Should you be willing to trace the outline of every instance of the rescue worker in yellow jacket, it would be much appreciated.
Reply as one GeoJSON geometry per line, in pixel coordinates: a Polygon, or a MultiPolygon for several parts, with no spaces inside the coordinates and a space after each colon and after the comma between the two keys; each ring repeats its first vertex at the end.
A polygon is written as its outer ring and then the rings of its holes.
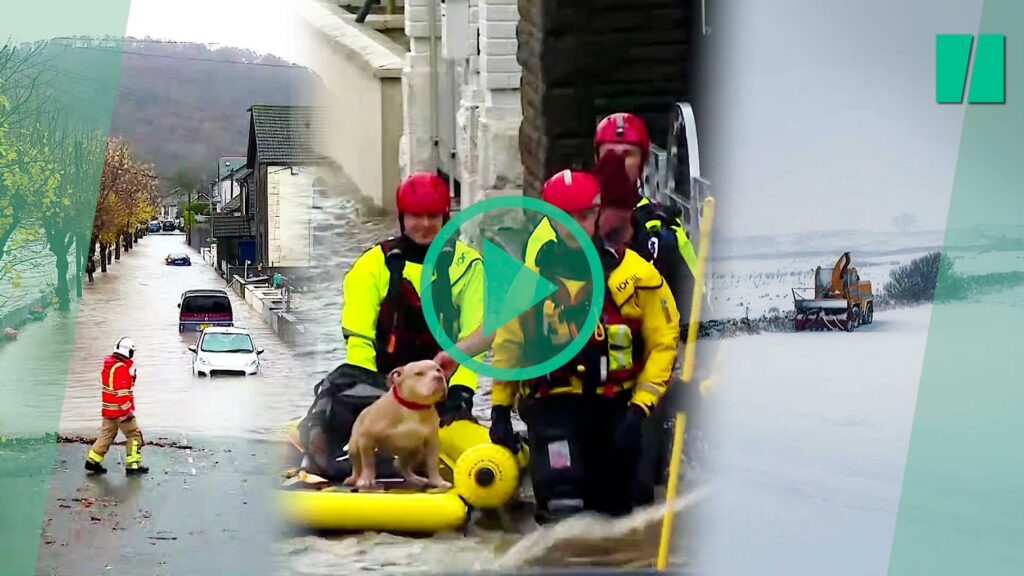
{"type": "MultiPolygon", "coordinates": [[[[670,286],[683,322],[689,321],[688,311],[693,288],[693,269],[696,263],[696,253],[683,226],[679,210],[656,204],[638,194],[638,201],[634,207],[630,248],[655,265],[670,286]]],[[[595,163],[612,152],[624,156],[626,173],[638,190],[642,189],[642,174],[649,155],[650,139],[648,130],[640,117],[628,113],[614,113],[602,119],[595,130],[594,143],[595,163]]],[[[531,263],[542,245],[554,239],[554,232],[548,219],[544,217],[531,235],[525,248],[524,262],[531,263]]]]}
{"type": "MultiPolygon", "coordinates": [[[[679,209],[654,203],[646,198],[640,198],[634,208],[631,223],[633,230],[630,246],[635,252],[654,265],[670,287],[682,322],[689,322],[694,285],[693,270],[696,263],[696,254],[683,226],[679,209]]],[[[599,167],[614,154],[623,156],[627,183],[623,182],[616,184],[641,190],[643,171],[649,155],[650,137],[644,122],[638,116],[627,113],[614,113],[604,118],[598,123],[594,137],[594,158],[599,167]]],[[[640,479],[637,484],[637,503],[644,506],[654,500],[654,487],[666,481],[671,438],[672,405],[677,408],[683,403],[681,386],[672,386],[670,398],[660,404],[657,413],[644,424],[644,445],[640,479]]],[[[532,262],[541,246],[555,238],[549,222],[544,218],[529,239],[524,256],[526,262],[532,262]]],[[[700,399],[686,390],[687,404],[700,399]]]]}
{"type": "MultiPolygon", "coordinates": [[[[401,234],[375,245],[358,257],[343,279],[342,329],[346,342],[346,361],[315,387],[316,399],[299,430],[310,459],[305,466],[308,471],[332,479],[344,479],[350,471],[347,459],[337,462],[358,413],[387,390],[385,379],[389,372],[412,361],[434,359],[442,349],[428,328],[421,304],[421,273],[426,252],[450,214],[450,197],[447,183],[437,175],[422,172],[412,174],[401,183],[395,196],[401,234]]],[[[483,274],[481,257],[472,247],[453,239],[442,248],[431,287],[434,305],[440,324],[453,343],[468,337],[481,325],[483,314],[483,274]]],[[[460,365],[449,378],[447,397],[437,407],[443,426],[461,418],[470,418],[478,375],[460,365]]]]}
{"type": "Polygon", "coordinates": [[[626,246],[629,237],[631,208],[636,203],[635,194],[605,194],[595,177],[583,172],[562,171],[544,183],[543,199],[571,215],[593,240],[602,259],[605,284],[596,288],[587,281],[592,277],[587,260],[574,236],[556,222],[552,228],[556,238],[542,246],[529,266],[557,285],[558,290],[537,306],[499,328],[493,341],[494,366],[507,368],[535,365],[570,344],[586,321],[592,289],[604,289],[604,304],[597,327],[578,356],[550,374],[524,382],[497,381],[493,382],[491,440],[514,451],[517,447],[510,414],[518,397],[518,413],[527,425],[530,442],[530,474],[538,507],[537,520],[543,523],[587,510],[613,515],[628,514],[634,507],[633,491],[641,445],[641,426],[666,391],[677,352],[679,333],[678,315],[670,291],[655,267],[626,246]]]}

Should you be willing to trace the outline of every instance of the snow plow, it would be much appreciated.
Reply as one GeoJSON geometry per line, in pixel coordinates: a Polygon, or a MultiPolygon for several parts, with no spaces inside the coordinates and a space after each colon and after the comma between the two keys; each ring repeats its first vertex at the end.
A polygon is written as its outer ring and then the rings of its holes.
{"type": "Polygon", "coordinates": [[[793,325],[797,331],[812,330],[843,330],[851,333],[857,326],[871,324],[873,320],[873,302],[872,287],[870,281],[861,281],[855,267],[850,266],[851,261],[850,252],[844,252],[830,271],[819,266],[815,269],[813,297],[809,296],[811,288],[792,288],[796,314],[793,325]]]}

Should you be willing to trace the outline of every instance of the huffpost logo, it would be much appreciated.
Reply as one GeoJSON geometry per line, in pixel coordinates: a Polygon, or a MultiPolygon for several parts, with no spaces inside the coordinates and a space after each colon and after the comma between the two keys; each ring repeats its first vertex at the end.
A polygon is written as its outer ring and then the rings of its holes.
{"type": "Polygon", "coordinates": [[[1005,103],[1005,34],[982,34],[977,36],[977,44],[973,51],[973,63],[971,58],[974,36],[967,34],[938,34],[936,38],[936,99],[938,103],[962,103],[965,86],[970,75],[968,103],[1005,103]]]}

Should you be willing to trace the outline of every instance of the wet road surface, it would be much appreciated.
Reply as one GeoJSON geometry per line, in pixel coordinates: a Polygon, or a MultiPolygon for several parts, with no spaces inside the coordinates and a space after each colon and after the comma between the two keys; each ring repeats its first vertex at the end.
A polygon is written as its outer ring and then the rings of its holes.
{"type": "Polygon", "coordinates": [[[283,573],[272,564],[275,558],[268,550],[276,537],[268,495],[276,480],[271,473],[273,447],[269,442],[204,436],[191,439],[190,444],[168,447],[147,446],[143,451],[151,473],[144,476],[126,477],[123,470],[124,446],[113,446],[106,459],[107,475],[86,474],[82,466],[88,445],[76,443],[58,444],[39,549],[36,575],[115,574],[264,574],[283,573]]]}

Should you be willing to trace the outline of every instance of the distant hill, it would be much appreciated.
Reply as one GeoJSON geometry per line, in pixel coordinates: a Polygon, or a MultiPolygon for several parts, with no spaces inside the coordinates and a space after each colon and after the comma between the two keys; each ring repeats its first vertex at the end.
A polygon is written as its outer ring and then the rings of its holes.
{"type": "Polygon", "coordinates": [[[262,55],[240,48],[211,48],[205,45],[127,38],[121,52],[103,47],[78,46],[52,62],[61,69],[62,81],[75,90],[96,82],[89,72],[119,54],[121,59],[116,101],[111,122],[111,134],[126,137],[140,157],[156,164],[159,175],[169,177],[184,169],[192,179],[209,180],[215,177],[217,160],[219,156],[245,155],[248,135],[248,107],[255,103],[290,105],[312,104],[317,90],[323,89],[323,84],[313,72],[271,55],[262,55]]]}

